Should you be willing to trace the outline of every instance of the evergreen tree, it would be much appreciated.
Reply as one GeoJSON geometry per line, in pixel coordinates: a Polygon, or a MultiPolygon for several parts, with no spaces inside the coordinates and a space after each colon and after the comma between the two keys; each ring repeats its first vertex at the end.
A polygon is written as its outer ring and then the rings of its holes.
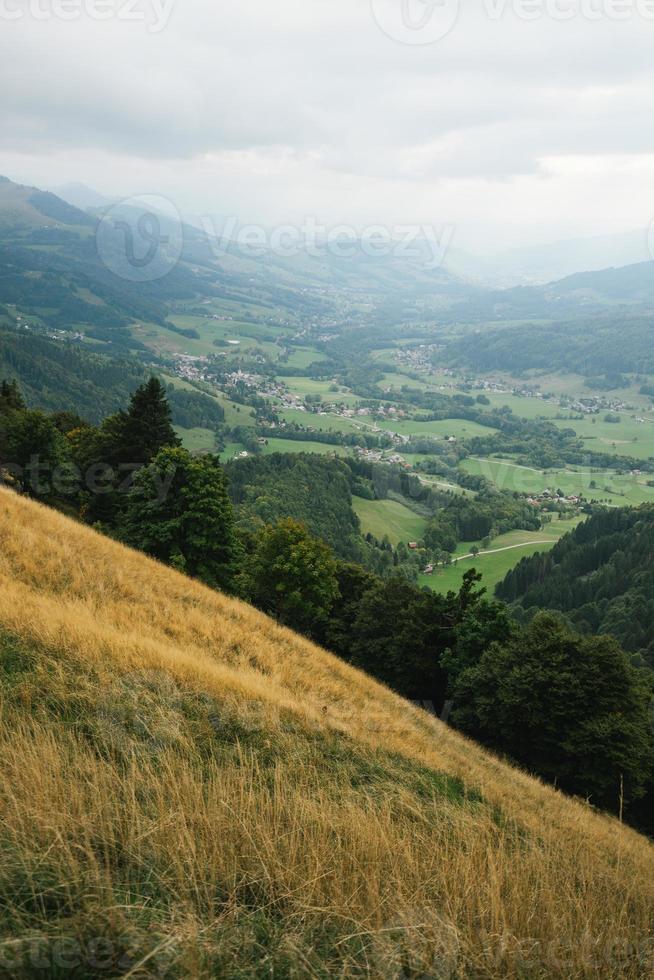
{"type": "Polygon", "coordinates": [[[108,462],[138,465],[147,465],[163,447],[179,447],[181,443],[172,425],[172,412],[166,396],[165,388],[157,378],[151,377],[149,381],[140,386],[132,395],[127,412],[121,412],[107,420],[102,427],[112,450],[113,459],[108,462]]]}
{"type": "Polygon", "coordinates": [[[456,613],[451,595],[446,597],[419,590],[400,577],[379,581],[376,587],[367,591],[359,604],[352,631],[351,648],[351,662],[409,699],[431,701],[440,709],[444,701],[447,687],[447,677],[441,666],[441,655],[454,641],[453,627],[455,623],[456,613]]]}
{"type": "Polygon", "coordinates": [[[365,594],[381,585],[381,580],[358,564],[339,562],[337,572],[339,595],[331,610],[325,640],[327,647],[338,655],[347,660],[351,659],[354,628],[360,604],[365,594]]]}
{"type": "Polygon", "coordinates": [[[41,412],[30,410],[16,410],[0,415],[0,460],[14,483],[26,493],[34,497],[47,498],[53,494],[53,479],[60,475],[61,469],[68,460],[67,445],[65,439],[48,416],[41,412]]]}
{"type": "Polygon", "coordinates": [[[122,512],[125,506],[125,497],[136,471],[151,462],[161,449],[168,447],[178,447],[182,444],[173,429],[171,411],[164,388],[157,378],[153,378],[138,388],[132,395],[128,409],[108,417],[98,430],[90,430],[80,442],[78,463],[83,473],[105,469],[105,473],[98,482],[105,488],[102,493],[92,491],[85,496],[84,513],[89,523],[112,527],[122,522],[122,512]]]}

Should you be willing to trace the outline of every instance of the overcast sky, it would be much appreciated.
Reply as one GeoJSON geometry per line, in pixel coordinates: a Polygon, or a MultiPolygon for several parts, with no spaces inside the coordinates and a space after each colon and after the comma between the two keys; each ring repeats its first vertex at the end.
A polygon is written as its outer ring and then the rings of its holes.
{"type": "MultiPolygon", "coordinates": [[[[105,21],[79,13],[91,0],[37,0],[0,0],[0,172],[22,182],[50,185],[81,181],[108,195],[159,194],[170,198],[182,212],[272,225],[312,217],[319,223],[456,225],[456,245],[480,252],[507,246],[647,227],[654,215],[654,2],[632,0],[544,0],[542,17],[526,20],[507,2],[503,15],[488,13],[503,0],[463,0],[455,22],[456,0],[403,0],[355,0],[138,0],[130,16],[124,0],[102,0],[105,21]]],[[[528,0],[527,11],[537,11],[538,0],[528,0]]]]}

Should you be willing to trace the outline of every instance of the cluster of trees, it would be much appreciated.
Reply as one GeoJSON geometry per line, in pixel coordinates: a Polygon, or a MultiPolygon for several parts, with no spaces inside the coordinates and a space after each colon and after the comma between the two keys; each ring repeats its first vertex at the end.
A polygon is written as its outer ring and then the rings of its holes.
{"type": "Polygon", "coordinates": [[[654,668],[654,568],[651,561],[654,550],[654,506],[645,504],[641,508],[601,510],[560,540],[550,552],[523,559],[496,588],[498,597],[517,606],[524,618],[541,609],[560,610],[575,628],[585,633],[610,634],[616,637],[626,651],[638,654],[654,668]]]}
{"type": "Polygon", "coordinates": [[[566,791],[586,797],[602,808],[621,813],[624,802],[628,818],[650,833],[654,830],[654,741],[651,710],[654,674],[635,669],[613,638],[578,635],[552,614],[539,613],[525,629],[513,628],[506,642],[491,642],[476,660],[459,673],[455,666],[453,688],[454,706],[452,721],[473,738],[515,760],[566,791]]]}
{"type": "Polygon", "coordinates": [[[172,424],[172,412],[163,385],[154,377],[137,388],[127,408],[107,417],[97,428],[73,413],[61,412],[50,415],[27,408],[16,381],[0,384],[0,477],[17,489],[75,515],[127,543],[216,587],[231,589],[237,574],[239,549],[224,471],[215,456],[194,456],[182,448],[172,424]]]}
{"type": "Polygon", "coordinates": [[[342,432],[335,430],[324,430],[314,429],[310,426],[302,426],[293,422],[285,424],[284,429],[280,430],[278,417],[274,417],[268,421],[275,424],[260,425],[258,430],[261,435],[267,438],[282,438],[293,441],[312,441],[335,446],[356,446],[369,449],[390,449],[394,444],[389,434],[376,434],[365,432],[342,432]]]}
{"type": "Polygon", "coordinates": [[[143,370],[140,364],[103,356],[69,343],[55,342],[40,334],[0,327],[0,377],[12,377],[20,380],[21,388],[32,406],[48,411],[55,411],[63,407],[79,413],[93,422],[97,422],[124,404],[130,393],[143,379],[143,370]]]}
{"type": "Polygon", "coordinates": [[[313,454],[274,454],[270,456],[237,459],[226,465],[231,497],[243,527],[253,530],[266,524],[276,524],[280,519],[292,517],[304,524],[314,536],[328,543],[340,558],[360,561],[363,552],[359,521],[352,508],[351,472],[346,462],[313,454]]]}
{"type": "Polygon", "coordinates": [[[518,495],[494,491],[480,494],[475,498],[451,496],[446,504],[429,522],[424,537],[426,545],[434,551],[453,552],[459,542],[481,541],[517,529],[535,531],[541,527],[541,518],[532,505],[518,495]]]}
{"type": "Polygon", "coordinates": [[[503,604],[487,600],[475,571],[467,572],[460,591],[443,596],[420,590],[402,578],[380,579],[355,564],[339,562],[325,543],[312,538],[303,525],[289,519],[262,531],[251,554],[244,557],[243,592],[246,598],[284,624],[321,643],[408,698],[431,703],[438,712],[450,700],[453,721],[462,731],[571,793],[582,795],[600,807],[625,814],[641,827],[653,831],[651,804],[654,787],[654,737],[650,716],[654,675],[636,668],[612,638],[579,635],[552,614],[540,614],[524,629],[516,624],[503,604]]]}
{"type": "Polygon", "coordinates": [[[401,500],[414,503],[402,494],[409,493],[409,483],[416,483],[424,495],[430,492],[398,468],[373,466],[350,459],[341,459],[315,454],[289,454],[277,453],[267,456],[251,456],[231,461],[226,467],[238,528],[245,533],[257,533],[265,524],[274,525],[285,518],[291,518],[303,524],[313,536],[327,543],[338,559],[355,562],[383,577],[395,575],[415,581],[425,561],[424,555],[416,555],[405,547],[394,547],[388,539],[379,540],[369,533],[363,538],[359,519],[353,507],[353,495],[375,500],[396,492],[401,500]]]}
{"type": "MultiPolygon", "coordinates": [[[[94,427],[67,413],[52,417],[27,409],[15,382],[0,385],[0,471],[16,464],[15,453],[51,452],[70,467],[103,469],[102,493],[79,488],[63,501],[54,487],[45,498],[70,510],[126,543],[214,587],[243,598],[286,625],[324,645],[408,698],[431,703],[436,711],[452,701],[454,722],[464,731],[571,792],[587,796],[594,804],[616,811],[624,806],[628,817],[648,830],[654,766],[654,739],[649,716],[653,684],[651,672],[635,667],[612,639],[579,635],[553,616],[538,616],[525,628],[519,626],[502,603],[488,599],[474,570],[466,574],[460,591],[443,596],[419,589],[402,577],[382,578],[356,563],[339,558],[325,540],[291,517],[278,518],[280,498],[261,502],[263,517],[258,526],[238,527],[224,469],[214,455],[192,456],[178,445],[164,388],[155,378],[138,388],[127,408],[94,427]]],[[[247,497],[260,474],[248,467],[233,468],[233,495],[247,497]]],[[[292,492],[291,464],[284,457],[269,464],[271,482],[292,492]]],[[[349,484],[345,471],[322,474],[343,489],[349,484]]],[[[15,479],[19,489],[39,495],[32,486],[15,479]]],[[[304,480],[316,476],[307,468],[304,480]]]]}

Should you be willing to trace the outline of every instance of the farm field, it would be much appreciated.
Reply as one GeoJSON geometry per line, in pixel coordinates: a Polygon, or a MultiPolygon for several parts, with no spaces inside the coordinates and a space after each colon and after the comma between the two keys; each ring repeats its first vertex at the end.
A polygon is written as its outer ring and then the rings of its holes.
{"type": "MultiPolygon", "coordinates": [[[[335,455],[343,457],[348,455],[348,448],[309,440],[287,440],[279,438],[269,438],[266,445],[261,445],[261,455],[271,455],[275,453],[311,453],[323,455],[335,455]]],[[[221,461],[226,462],[245,450],[245,446],[240,443],[231,442],[226,444],[220,455],[221,461]]]]}
{"type": "Polygon", "coordinates": [[[132,335],[160,355],[169,356],[182,353],[198,357],[218,354],[219,349],[214,344],[215,339],[225,339],[226,333],[223,324],[205,318],[192,316],[174,316],[169,319],[182,329],[194,329],[200,334],[199,338],[186,337],[159,324],[138,324],[132,328],[132,335]]]}
{"type": "Polygon", "coordinates": [[[216,442],[215,433],[208,429],[199,427],[191,428],[185,428],[177,426],[175,428],[178,435],[182,440],[184,448],[192,452],[210,452],[212,453],[216,451],[216,442]]]}
{"type": "Polygon", "coordinates": [[[323,361],[327,359],[322,353],[314,349],[301,348],[293,351],[284,363],[290,367],[303,369],[308,367],[313,363],[323,361]]]}
{"type": "Polygon", "coordinates": [[[281,417],[288,423],[296,424],[304,427],[326,432],[333,431],[343,433],[353,433],[360,432],[365,428],[370,428],[369,422],[365,427],[359,421],[330,414],[325,415],[309,412],[305,412],[299,409],[286,409],[280,412],[281,417]]]}
{"type": "Polygon", "coordinates": [[[407,543],[421,538],[426,525],[426,520],[415,513],[401,503],[391,500],[382,500],[372,501],[353,497],[353,508],[360,519],[363,534],[370,533],[381,540],[386,534],[394,547],[401,542],[407,543]]]}
{"type": "Polygon", "coordinates": [[[222,392],[216,391],[215,396],[216,400],[220,403],[224,410],[225,414],[224,423],[229,426],[241,426],[254,427],[256,423],[254,411],[250,407],[238,404],[230,399],[222,392]]]}
{"type": "Polygon", "coordinates": [[[432,390],[435,386],[423,380],[417,380],[401,373],[386,373],[380,382],[378,382],[378,388],[383,389],[389,388],[395,391],[400,391],[403,386],[407,386],[422,391],[432,390]]]}
{"type": "Polygon", "coordinates": [[[330,403],[342,403],[348,405],[356,405],[361,399],[352,392],[339,388],[338,392],[329,391],[333,382],[317,380],[312,378],[286,376],[277,376],[278,381],[286,385],[290,392],[300,397],[308,395],[320,395],[323,401],[330,403]]]}
{"type": "MultiPolygon", "coordinates": [[[[497,409],[508,406],[516,417],[531,419],[541,418],[554,419],[556,415],[563,412],[558,403],[558,399],[532,398],[524,397],[507,393],[495,393],[486,391],[482,393],[490,400],[490,406],[481,406],[487,409],[497,409]]],[[[473,390],[469,393],[474,396],[482,392],[473,390]]]]}
{"type": "MultiPolygon", "coordinates": [[[[614,389],[609,392],[599,391],[586,383],[588,379],[581,375],[572,373],[568,374],[563,374],[533,371],[526,374],[527,380],[531,383],[537,384],[543,392],[549,392],[556,395],[567,395],[573,397],[600,395],[618,397],[627,403],[642,404],[648,403],[648,399],[639,393],[640,383],[628,385],[624,388],[614,389]]],[[[510,380],[510,375],[505,375],[506,380],[510,380]]]]}
{"type": "Polygon", "coordinates": [[[451,419],[431,421],[397,420],[387,419],[376,423],[380,428],[403,435],[430,436],[441,438],[453,437],[457,439],[471,438],[475,436],[488,436],[496,432],[495,428],[483,426],[473,421],[462,419],[451,419]]]}
{"type": "Polygon", "coordinates": [[[245,446],[239,443],[232,442],[226,444],[225,447],[219,455],[222,463],[226,462],[232,459],[241,452],[245,450],[245,446]]]}
{"type": "MultiPolygon", "coordinates": [[[[467,558],[459,557],[457,564],[446,568],[440,568],[432,575],[420,575],[418,584],[440,593],[459,590],[465,572],[473,567],[483,574],[482,584],[492,596],[496,586],[521,559],[552,548],[559,539],[578,524],[580,519],[557,520],[556,518],[538,531],[514,531],[499,536],[492,541],[488,550],[507,549],[493,554],[479,555],[475,558],[467,558]]],[[[459,545],[454,557],[468,555],[472,542],[459,545]]]]}
{"type": "Polygon", "coordinates": [[[561,428],[572,427],[589,451],[601,452],[635,457],[639,459],[647,459],[654,456],[654,411],[647,414],[637,415],[645,421],[639,422],[631,415],[623,412],[619,414],[621,422],[613,423],[604,421],[604,414],[583,419],[563,420],[554,419],[554,424],[561,428]]]}
{"type": "Polygon", "coordinates": [[[181,329],[193,329],[199,334],[198,338],[186,337],[159,324],[149,323],[139,323],[132,328],[133,336],[158,354],[167,356],[183,353],[198,357],[208,356],[223,353],[227,355],[258,347],[262,349],[275,361],[281,354],[281,348],[266,338],[280,333],[264,326],[235,320],[221,321],[190,314],[175,314],[170,316],[170,322],[181,329]],[[230,341],[239,342],[230,345],[230,341]]]}
{"type": "MultiPolygon", "coordinates": [[[[652,400],[640,393],[641,379],[637,382],[633,381],[626,386],[609,391],[599,390],[587,384],[587,378],[578,374],[562,374],[539,371],[531,371],[517,377],[505,372],[493,370],[485,374],[476,374],[477,379],[500,382],[510,388],[524,383],[554,397],[550,399],[533,399],[507,394],[484,391],[494,406],[509,405],[516,414],[521,414],[525,417],[531,417],[530,410],[536,412],[538,407],[549,413],[552,409],[559,410],[558,397],[565,396],[573,398],[594,397],[616,397],[640,410],[648,407],[652,400]],[[529,404],[533,402],[534,408],[530,409],[529,404]],[[523,412],[518,408],[523,405],[523,412]]],[[[446,374],[444,369],[436,369],[429,375],[424,376],[437,384],[450,389],[473,376],[473,372],[456,371],[446,374]]],[[[474,389],[470,393],[474,395],[482,392],[474,389]]]]}
{"type": "Polygon", "coordinates": [[[493,458],[469,458],[461,462],[461,467],[473,475],[482,475],[497,485],[500,489],[535,494],[543,491],[560,489],[567,495],[575,494],[612,504],[625,506],[654,501],[654,488],[647,487],[646,476],[637,477],[630,474],[618,474],[614,471],[597,471],[585,468],[544,471],[519,465],[509,460],[500,460],[493,458]]]}
{"type": "Polygon", "coordinates": [[[347,456],[349,451],[347,447],[322,443],[317,441],[305,440],[300,441],[277,438],[271,438],[267,440],[267,445],[261,447],[263,455],[270,455],[274,453],[314,453],[324,455],[330,455],[347,456]]]}

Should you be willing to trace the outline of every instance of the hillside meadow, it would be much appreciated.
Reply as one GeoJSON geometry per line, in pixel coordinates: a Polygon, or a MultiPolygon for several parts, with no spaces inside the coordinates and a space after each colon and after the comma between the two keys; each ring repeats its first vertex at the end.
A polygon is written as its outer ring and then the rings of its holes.
{"type": "Polygon", "coordinates": [[[492,595],[496,586],[521,559],[537,553],[550,550],[562,536],[575,528],[581,518],[559,520],[555,518],[551,523],[545,524],[537,531],[515,530],[494,538],[487,549],[482,548],[479,542],[460,543],[452,556],[456,563],[446,567],[438,567],[432,575],[419,575],[419,584],[442,594],[458,590],[461,586],[465,573],[473,568],[482,574],[482,584],[492,595]],[[474,544],[481,549],[480,554],[474,557],[470,555],[470,549],[474,544]]]}
{"type": "Polygon", "coordinates": [[[651,977],[654,966],[654,849],[646,839],[580,801],[568,799],[461,737],[438,720],[242,603],[226,598],[43,507],[0,490],[0,973],[13,977],[113,977],[520,978],[651,977]]]}

